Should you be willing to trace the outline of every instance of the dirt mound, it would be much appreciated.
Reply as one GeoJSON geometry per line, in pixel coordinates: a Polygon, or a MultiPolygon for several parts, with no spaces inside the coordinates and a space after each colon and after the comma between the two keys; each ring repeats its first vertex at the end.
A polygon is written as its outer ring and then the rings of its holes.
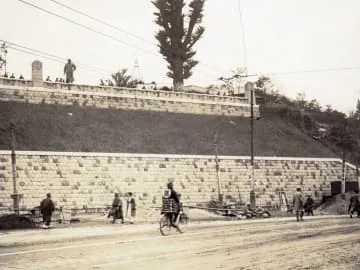
{"type": "Polygon", "coordinates": [[[328,199],[316,209],[315,208],[315,213],[324,214],[347,214],[348,207],[350,199],[350,198],[354,193],[350,192],[350,193],[343,194],[339,194],[328,199]]]}
{"type": "Polygon", "coordinates": [[[35,227],[33,223],[28,218],[24,216],[20,216],[13,214],[9,214],[1,216],[0,217],[0,230],[20,229],[24,229],[33,228],[35,227]]]}

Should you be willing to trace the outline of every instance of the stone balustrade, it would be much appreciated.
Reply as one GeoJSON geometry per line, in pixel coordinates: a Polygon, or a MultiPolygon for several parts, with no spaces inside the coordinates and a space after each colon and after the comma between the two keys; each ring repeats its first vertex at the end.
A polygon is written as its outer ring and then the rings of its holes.
{"type": "MultiPolygon", "coordinates": [[[[215,96],[206,99],[194,98],[188,98],[186,97],[198,96],[203,97],[201,95],[173,92],[159,91],[159,96],[156,95],[156,91],[150,91],[122,88],[103,88],[94,87],[92,91],[74,90],[76,88],[82,86],[74,86],[62,84],[57,85],[68,86],[68,89],[53,89],[45,87],[29,87],[4,85],[0,85],[0,101],[26,102],[37,104],[54,104],[80,106],[92,106],[100,108],[111,108],[131,110],[154,111],[211,115],[220,115],[250,117],[250,105],[236,102],[233,100],[215,96]],[[103,91],[95,92],[95,90],[105,90],[110,90],[107,92],[103,91]]],[[[259,116],[259,107],[255,104],[254,109],[255,116],[259,116]]],[[[46,82],[44,86],[52,84],[46,82]]]]}
{"type": "MultiPolygon", "coordinates": [[[[71,105],[89,106],[89,105],[102,108],[114,108],[136,110],[160,111],[180,113],[203,114],[250,117],[250,94],[246,92],[244,97],[222,96],[169,91],[151,90],[104,86],[98,86],[71,84],[56,82],[43,81],[43,66],[42,62],[35,60],[32,64],[32,81],[3,78],[0,77],[0,100],[7,101],[71,105]]],[[[254,110],[254,115],[259,117],[259,107],[255,103],[254,110]]]]}
{"type": "Polygon", "coordinates": [[[33,82],[31,80],[17,79],[12,79],[8,78],[0,77],[0,85],[3,86],[12,86],[27,87],[31,87],[33,86],[33,82]]]}
{"type": "Polygon", "coordinates": [[[54,82],[44,82],[44,88],[52,89],[67,90],[72,90],[89,92],[109,94],[113,94],[130,95],[135,96],[139,98],[144,97],[162,98],[179,99],[193,100],[200,101],[207,101],[225,103],[245,104],[249,104],[248,98],[244,97],[222,96],[204,94],[200,94],[180,92],[171,91],[151,90],[140,89],[108,86],[96,86],[88,85],[70,84],[54,82]]]}

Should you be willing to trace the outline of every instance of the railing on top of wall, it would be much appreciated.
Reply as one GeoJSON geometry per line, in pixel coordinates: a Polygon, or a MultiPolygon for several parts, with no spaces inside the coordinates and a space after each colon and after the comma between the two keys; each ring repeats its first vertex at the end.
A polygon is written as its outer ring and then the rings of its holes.
{"type": "MultiPolygon", "coordinates": [[[[249,102],[247,97],[218,96],[217,95],[201,94],[181,92],[168,91],[156,90],[147,90],[141,89],[129,88],[106,86],[94,86],[90,85],[70,84],[55,82],[43,82],[44,88],[52,89],[65,90],[71,90],[92,92],[97,93],[95,92],[118,94],[132,95],[140,98],[143,97],[149,97],[172,98],[178,99],[197,100],[210,101],[227,103],[248,104],[249,102]]],[[[0,77],[0,85],[18,86],[23,87],[33,87],[33,82],[29,80],[23,80],[6,78],[0,77]]]]}
{"type": "Polygon", "coordinates": [[[33,86],[33,82],[30,80],[19,79],[15,79],[0,77],[0,85],[20,86],[32,87],[33,86]]]}

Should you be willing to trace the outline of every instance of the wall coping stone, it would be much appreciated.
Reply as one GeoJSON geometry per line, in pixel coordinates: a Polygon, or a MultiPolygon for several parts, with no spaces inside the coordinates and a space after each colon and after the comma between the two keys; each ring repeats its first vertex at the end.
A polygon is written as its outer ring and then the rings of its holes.
{"type": "MultiPolygon", "coordinates": [[[[250,104],[246,103],[246,99],[229,97],[227,98],[210,95],[192,94],[180,92],[176,92],[158,91],[160,93],[165,93],[176,97],[161,97],[144,95],[143,93],[151,92],[147,91],[134,89],[123,88],[128,91],[133,92],[133,94],[119,93],[108,93],[92,91],[79,90],[57,89],[48,88],[40,87],[18,86],[10,85],[0,85],[0,89],[11,90],[23,90],[36,92],[57,93],[64,93],[84,95],[89,95],[105,97],[120,97],[136,99],[136,98],[148,100],[155,100],[172,101],[201,104],[210,104],[214,105],[218,104],[222,105],[242,107],[250,107],[250,104]],[[218,99],[215,101],[205,99],[207,98],[212,98],[218,99]],[[179,98],[175,95],[179,93],[179,98]],[[194,99],[188,97],[195,97],[194,99]]],[[[151,94],[158,93],[154,90],[152,90],[151,94]]],[[[254,104],[255,109],[259,107],[259,105],[254,104]]]]}
{"type": "MultiPolygon", "coordinates": [[[[144,158],[170,158],[177,159],[175,158],[188,159],[213,159],[216,157],[213,155],[190,155],[168,154],[153,154],[131,153],[107,153],[85,152],[67,152],[45,151],[15,151],[16,155],[31,156],[61,156],[84,157],[126,157],[135,158],[139,157],[144,158]]],[[[285,157],[263,156],[257,156],[253,158],[256,160],[267,160],[280,161],[284,160],[295,161],[327,161],[342,162],[341,158],[324,158],[294,157],[285,157]]],[[[219,156],[217,157],[224,160],[245,159],[250,159],[250,156],[228,156],[219,156]]],[[[11,155],[11,150],[0,150],[0,155],[11,155]]],[[[346,162],[346,165],[355,168],[355,166],[351,164],[346,162]]]]}

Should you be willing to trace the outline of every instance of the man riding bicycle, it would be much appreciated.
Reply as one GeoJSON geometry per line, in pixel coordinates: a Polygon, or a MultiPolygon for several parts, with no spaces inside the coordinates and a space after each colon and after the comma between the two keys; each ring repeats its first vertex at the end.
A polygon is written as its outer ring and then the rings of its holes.
{"type": "Polygon", "coordinates": [[[170,204],[170,211],[163,211],[165,215],[167,215],[170,221],[172,227],[176,228],[181,234],[182,232],[181,230],[176,223],[176,221],[178,218],[180,211],[180,197],[178,193],[174,190],[172,181],[167,184],[167,189],[164,194],[164,199],[168,199],[170,203],[173,203],[173,205],[170,204]]]}

